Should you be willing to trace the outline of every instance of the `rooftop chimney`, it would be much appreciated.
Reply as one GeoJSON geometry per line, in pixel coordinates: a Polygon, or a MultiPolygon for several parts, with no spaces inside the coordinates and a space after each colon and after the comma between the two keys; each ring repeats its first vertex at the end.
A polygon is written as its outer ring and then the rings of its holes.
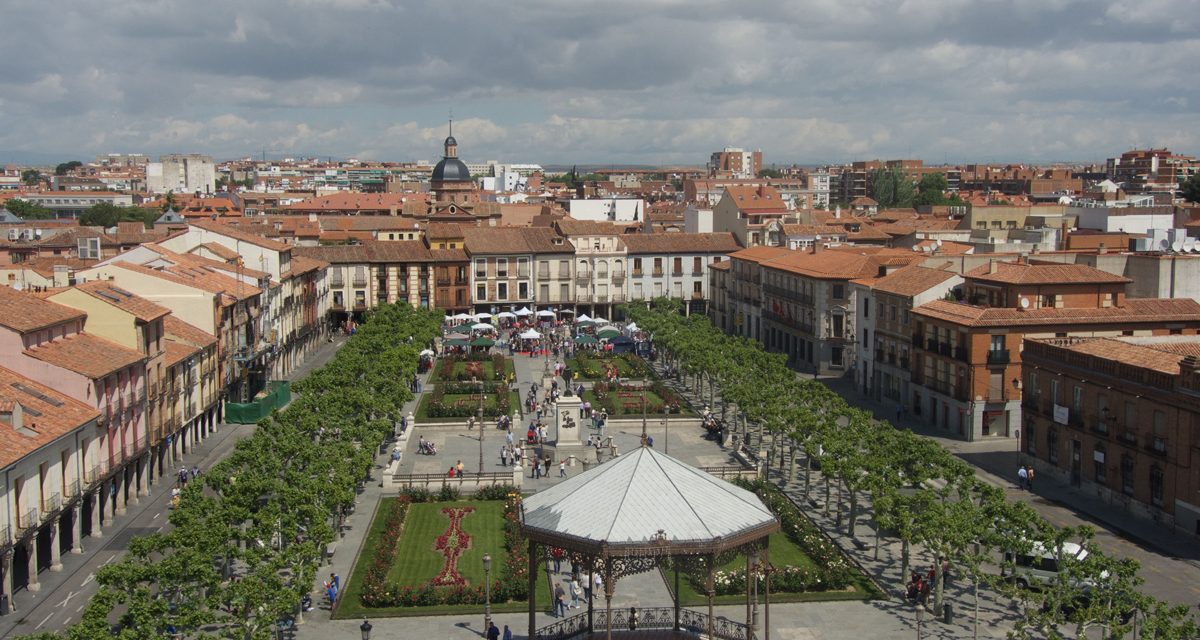
{"type": "Polygon", "coordinates": [[[1107,253],[1107,248],[1105,242],[1100,242],[1099,245],[1098,250],[1098,254],[1103,255],[1107,253]]]}
{"type": "Polygon", "coordinates": [[[988,270],[989,275],[995,275],[998,271],[998,266],[997,262],[994,258],[989,260],[989,272],[988,270]]]}

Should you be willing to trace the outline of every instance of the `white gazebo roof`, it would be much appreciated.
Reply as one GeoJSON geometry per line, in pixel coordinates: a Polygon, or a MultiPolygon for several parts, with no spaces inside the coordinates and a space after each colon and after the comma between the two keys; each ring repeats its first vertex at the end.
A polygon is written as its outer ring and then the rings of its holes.
{"type": "Polygon", "coordinates": [[[778,529],[776,518],[755,494],[647,447],[640,447],[602,465],[523,499],[522,516],[526,531],[595,543],[606,543],[610,547],[645,545],[661,530],[669,544],[707,545],[724,540],[730,542],[750,532],[778,529]]]}

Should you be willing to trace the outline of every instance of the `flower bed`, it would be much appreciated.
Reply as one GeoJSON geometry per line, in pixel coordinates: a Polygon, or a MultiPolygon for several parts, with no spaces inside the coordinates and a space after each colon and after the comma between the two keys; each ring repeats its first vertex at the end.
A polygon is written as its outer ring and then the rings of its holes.
{"type": "Polygon", "coordinates": [[[513,370],[512,362],[499,353],[492,354],[472,354],[468,356],[450,356],[440,359],[435,366],[431,380],[441,382],[457,381],[466,382],[473,380],[496,381],[504,381],[513,370]]]}
{"type": "Polygon", "coordinates": [[[580,350],[566,363],[572,371],[578,372],[581,378],[591,380],[604,380],[606,368],[616,366],[618,377],[624,379],[653,379],[654,375],[650,368],[644,360],[635,354],[614,354],[602,352],[591,352],[580,350]]]}
{"type": "MultiPolygon", "coordinates": [[[[615,385],[605,382],[596,382],[590,392],[585,392],[585,398],[592,402],[594,409],[606,412],[611,416],[642,414],[642,387],[620,384],[615,385]]],[[[657,380],[646,388],[646,414],[663,414],[668,406],[671,413],[675,415],[688,412],[686,403],[680,396],[657,380]]]]}
{"type": "MultiPolygon", "coordinates": [[[[463,551],[472,546],[472,538],[462,528],[462,519],[476,510],[469,506],[449,506],[440,510],[451,519],[447,530],[435,539],[434,546],[445,558],[445,564],[436,578],[416,585],[388,584],[387,577],[395,562],[405,516],[413,502],[434,501],[439,495],[426,491],[411,491],[392,502],[384,530],[373,550],[374,559],[364,579],[362,605],[373,609],[395,607],[434,607],[444,605],[482,605],[486,598],[484,584],[473,584],[458,573],[457,562],[463,551]]],[[[490,487],[477,494],[476,498],[492,499],[503,495],[503,539],[504,557],[491,586],[491,602],[496,605],[511,601],[525,601],[528,596],[528,566],[527,543],[520,530],[519,513],[521,498],[515,487],[490,487]]]]}
{"type": "MultiPolygon", "coordinates": [[[[465,382],[436,383],[430,392],[422,398],[415,416],[420,419],[431,418],[464,418],[475,416],[479,407],[480,384],[465,382]]],[[[520,402],[505,383],[483,383],[485,417],[493,418],[503,415],[510,415],[520,402]]]]}

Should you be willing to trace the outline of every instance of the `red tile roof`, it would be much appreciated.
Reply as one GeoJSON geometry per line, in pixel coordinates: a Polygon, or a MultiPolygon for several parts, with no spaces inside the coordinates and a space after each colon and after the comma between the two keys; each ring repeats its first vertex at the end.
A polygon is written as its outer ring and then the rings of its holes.
{"type": "Polygon", "coordinates": [[[164,319],[164,331],[169,340],[175,340],[190,345],[202,348],[215,345],[217,341],[215,336],[178,318],[171,314],[164,319]]]}
{"type": "Polygon", "coordinates": [[[286,251],[291,249],[289,245],[239,229],[236,225],[226,224],[205,220],[190,220],[189,225],[220,235],[250,243],[260,247],[277,251],[286,251]]]}
{"type": "Polygon", "coordinates": [[[23,432],[17,431],[12,425],[0,423],[0,467],[10,466],[22,458],[63,436],[97,419],[100,412],[79,401],[8,369],[0,367],[0,403],[6,411],[12,411],[14,403],[19,403],[23,411],[23,432]]]}
{"type": "Polygon", "coordinates": [[[996,273],[990,273],[991,264],[982,265],[965,273],[966,278],[988,282],[1008,284],[1120,284],[1132,282],[1129,278],[1116,275],[1080,264],[1042,263],[1021,264],[1010,262],[995,262],[996,273]]]}
{"type": "Polygon", "coordinates": [[[169,338],[164,341],[164,365],[168,367],[173,366],[200,352],[200,347],[173,340],[169,338]]]}
{"type": "Polygon", "coordinates": [[[4,309],[0,316],[0,325],[22,334],[36,331],[87,317],[85,312],[45,300],[26,292],[18,291],[6,286],[0,286],[0,309],[4,309]]]}
{"type": "Polygon", "coordinates": [[[79,333],[67,337],[54,340],[24,351],[28,356],[85,376],[94,380],[99,379],[145,360],[141,353],[96,336],[84,333],[79,333]]]}
{"type": "Polygon", "coordinates": [[[103,302],[126,311],[135,316],[140,322],[151,322],[171,313],[170,310],[155,303],[125,290],[106,280],[98,280],[77,285],[75,288],[103,302]]]}
{"type": "Polygon", "coordinates": [[[628,234],[620,237],[626,245],[628,254],[707,253],[731,253],[739,250],[739,246],[734,236],[729,232],[694,233],[662,232],[664,233],[650,233],[628,234]]]}
{"type": "Polygon", "coordinates": [[[958,276],[954,272],[928,268],[914,264],[894,271],[881,277],[873,278],[870,286],[875,291],[909,297],[916,296],[958,276]]]}
{"type": "Polygon", "coordinates": [[[1125,307],[1095,308],[1047,308],[1027,309],[980,307],[957,302],[938,300],[917,307],[912,311],[917,315],[965,326],[984,327],[1047,326],[1051,327],[1071,325],[1108,324],[1122,325],[1173,322],[1200,322],[1200,303],[1190,299],[1126,299],[1125,307]]]}

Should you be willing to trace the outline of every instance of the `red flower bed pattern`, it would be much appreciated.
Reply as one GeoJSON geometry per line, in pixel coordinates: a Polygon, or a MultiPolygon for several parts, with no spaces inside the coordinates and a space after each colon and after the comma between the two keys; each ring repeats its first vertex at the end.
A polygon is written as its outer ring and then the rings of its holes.
{"type": "Polygon", "coordinates": [[[447,507],[440,510],[449,518],[450,523],[447,530],[435,540],[434,549],[441,552],[445,560],[442,570],[431,582],[435,586],[443,586],[466,585],[466,580],[457,572],[457,563],[459,558],[471,545],[471,538],[461,527],[461,522],[464,516],[476,510],[472,507],[451,508],[447,507]]]}

